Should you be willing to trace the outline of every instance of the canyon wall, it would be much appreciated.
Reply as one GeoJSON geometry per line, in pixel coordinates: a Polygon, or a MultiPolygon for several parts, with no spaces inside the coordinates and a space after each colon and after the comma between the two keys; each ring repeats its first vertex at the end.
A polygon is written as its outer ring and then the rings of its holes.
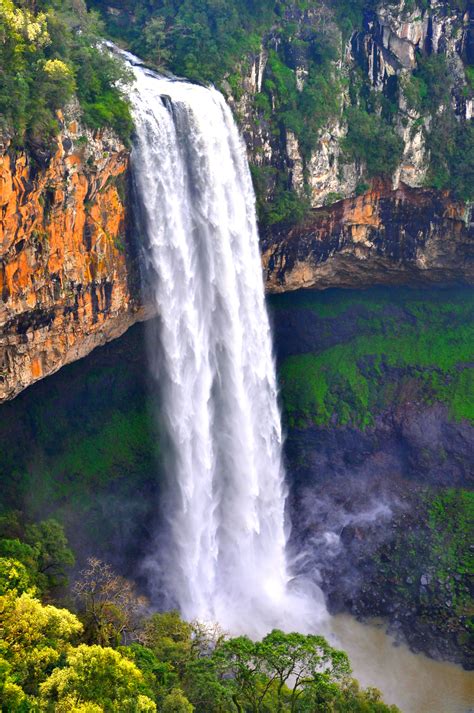
{"type": "MultiPolygon", "coordinates": [[[[472,117],[473,92],[464,69],[474,53],[473,18],[447,2],[433,0],[428,4],[387,3],[366,14],[363,27],[349,38],[335,69],[346,82],[339,111],[318,130],[317,141],[309,154],[304,152],[298,137],[278,123],[278,111],[266,115],[262,107],[262,90],[269,96],[269,56],[282,42],[278,27],[263,39],[260,51],[242,65],[242,89],[238,97],[225,82],[223,88],[239,120],[246,142],[257,185],[262,175],[272,178],[260,188],[260,197],[270,209],[276,200],[275,180],[284,181],[285,190],[309,202],[310,210],[297,223],[279,222],[262,226],[262,249],[267,291],[273,293],[303,288],[352,287],[360,288],[376,285],[441,285],[472,284],[474,280],[474,239],[470,207],[447,192],[425,187],[429,155],[425,140],[431,119],[408,107],[404,88],[416,67],[416,54],[445,56],[454,81],[451,99],[458,124],[467,127],[472,117]],[[362,78],[376,99],[391,102],[396,113],[395,129],[404,144],[399,167],[383,180],[367,178],[365,163],[348,159],[343,150],[351,73],[362,78]]],[[[71,107],[61,119],[61,133],[52,154],[15,149],[5,138],[0,146],[0,401],[13,397],[25,387],[123,333],[132,323],[145,317],[139,283],[136,236],[130,220],[131,205],[127,198],[129,152],[110,131],[95,133],[80,127],[77,107],[71,107]]],[[[334,31],[326,8],[311,10],[288,9],[281,25],[295,28],[286,48],[298,92],[304,91],[308,59],[300,49],[302,39],[322,25],[334,31]]]]}
{"type": "Polygon", "coordinates": [[[14,396],[27,386],[72,361],[84,356],[97,346],[120,335],[141,316],[132,246],[126,238],[126,192],[128,151],[111,132],[92,133],[83,129],[74,116],[61,117],[61,133],[51,154],[14,150],[6,140],[0,148],[0,290],[2,297],[0,308],[0,401],[14,396]]]}
{"type": "Polygon", "coordinates": [[[474,283],[474,227],[469,209],[439,192],[432,190],[415,189],[402,184],[395,190],[385,183],[377,181],[367,193],[340,201],[329,208],[315,209],[304,223],[285,230],[274,229],[264,234],[262,244],[267,290],[272,293],[304,288],[321,289],[332,287],[369,287],[375,285],[449,285],[474,283]]]}

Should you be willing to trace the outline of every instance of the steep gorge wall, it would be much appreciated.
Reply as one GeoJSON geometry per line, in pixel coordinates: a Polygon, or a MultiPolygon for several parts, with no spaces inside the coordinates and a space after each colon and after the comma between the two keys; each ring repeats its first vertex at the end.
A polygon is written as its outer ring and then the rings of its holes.
{"type": "MultiPolygon", "coordinates": [[[[435,114],[442,110],[443,106],[415,106],[410,100],[410,81],[419,69],[419,58],[443,58],[446,62],[450,84],[450,100],[458,125],[467,127],[473,118],[474,94],[470,70],[474,61],[474,9],[472,5],[466,10],[448,0],[412,1],[379,2],[373,10],[366,10],[362,28],[345,38],[340,32],[329,10],[323,4],[302,10],[290,6],[278,27],[263,38],[260,51],[242,65],[243,77],[241,91],[236,93],[228,83],[224,88],[241,124],[248,148],[251,162],[261,174],[267,200],[274,201],[277,191],[276,176],[285,177],[287,188],[308,199],[314,209],[354,195],[370,180],[364,160],[354,160],[343,148],[348,131],[347,110],[350,106],[372,105],[375,114],[389,120],[403,147],[399,163],[390,176],[394,190],[401,184],[419,188],[425,186],[431,155],[427,141],[435,114]],[[288,70],[284,80],[301,96],[307,84],[312,55],[319,47],[311,39],[319,33],[333,44],[344,46],[338,59],[320,68],[324,75],[332,72],[339,81],[330,85],[330,93],[340,95],[330,113],[317,131],[317,139],[310,150],[304,146],[304,126],[297,132],[288,126],[296,120],[286,117],[290,110],[278,108],[281,97],[275,84],[275,72],[270,56],[276,51],[288,70]],[[271,111],[266,108],[265,96],[270,101],[271,111]],[[281,32],[290,26],[292,31],[281,32]]],[[[300,124],[306,124],[306,116],[301,115],[300,124]]]]}
{"type": "Polygon", "coordinates": [[[126,239],[126,174],[128,163],[128,152],[112,133],[106,131],[94,135],[82,129],[75,118],[61,119],[63,126],[53,155],[34,158],[32,154],[15,150],[6,143],[0,150],[0,291],[2,298],[0,309],[0,401],[14,396],[28,385],[85,355],[97,346],[120,335],[141,316],[132,250],[126,239]]]}
{"type": "Polygon", "coordinates": [[[332,287],[369,287],[375,285],[449,285],[474,283],[474,230],[470,210],[463,204],[433,190],[414,189],[402,184],[395,190],[383,182],[376,182],[368,193],[341,201],[328,208],[315,209],[303,224],[284,230],[271,230],[264,234],[262,248],[267,290],[274,293],[304,288],[321,289],[332,287]]]}
{"type": "MultiPolygon", "coordinates": [[[[431,1],[407,11],[404,2],[394,3],[366,15],[364,28],[352,36],[336,69],[343,78],[353,71],[360,72],[375,93],[389,99],[395,79],[399,84],[397,130],[404,142],[402,162],[393,176],[364,184],[364,164],[346,161],[340,144],[347,131],[343,109],[349,98],[346,90],[339,114],[322,127],[311,155],[304,157],[296,134],[274,128],[258,107],[268,70],[269,51],[280,43],[278,32],[271,33],[248,65],[240,97],[228,97],[241,124],[252,165],[281,172],[289,188],[298,195],[309,187],[311,210],[297,225],[277,224],[262,230],[262,248],[267,290],[274,293],[302,288],[365,287],[377,284],[472,284],[474,280],[474,237],[470,208],[446,193],[423,187],[429,158],[425,143],[424,118],[408,110],[401,86],[414,70],[416,52],[445,54],[456,82],[452,100],[459,123],[471,121],[472,99],[463,68],[463,59],[474,53],[471,15],[450,9],[447,2],[431,1]]],[[[81,128],[75,111],[62,120],[61,136],[52,157],[33,156],[4,144],[0,150],[0,401],[13,397],[24,388],[120,334],[146,314],[140,297],[134,230],[127,230],[131,216],[127,199],[128,150],[109,132],[94,134],[81,128]]],[[[311,29],[327,19],[309,11],[283,18],[295,26],[296,49],[301,28],[311,29]]],[[[294,51],[294,70],[299,92],[305,84],[306,58],[294,51]]],[[[270,181],[266,198],[270,206],[275,199],[270,181]]]]}

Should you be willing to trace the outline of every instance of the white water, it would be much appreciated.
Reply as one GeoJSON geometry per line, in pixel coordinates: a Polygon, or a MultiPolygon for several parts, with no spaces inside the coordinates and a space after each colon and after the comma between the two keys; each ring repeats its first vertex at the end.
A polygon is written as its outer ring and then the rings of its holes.
{"type": "Polygon", "coordinates": [[[158,356],[153,365],[162,393],[161,415],[170,443],[167,490],[162,513],[168,528],[150,564],[187,619],[214,620],[230,632],[260,635],[275,626],[308,630],[315,624],[315,612],[325,611],[320,596],[311,602],[291,589],[286,558],[285,507],[286,494],[282,461],[282,437],[269,323],[266,311],[253,190],[244,147],[228,105],[216,90],[162,78],[139,66],[134,66],[136,81],[132,99],[137,134],[132,157],[134,174],[154,274],[153,289],[160,320],[160,333],[151,346],[158,356]]]}

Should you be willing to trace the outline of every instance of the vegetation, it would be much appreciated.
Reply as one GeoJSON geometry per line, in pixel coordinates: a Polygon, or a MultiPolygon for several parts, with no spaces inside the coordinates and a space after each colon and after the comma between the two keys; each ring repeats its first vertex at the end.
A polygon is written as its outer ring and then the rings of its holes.
{"type": "MultiPolygon", "coordinates": [[[[23,578],[25,571],[28,573],[27,582],[35,587],[37,591],[44,594],[64,586],[67,582],[66,572],[74,563],[74,556],[67,543],[62,526],[54,519],[48,519],[36,524],[31,523],[26,524],[18,511],[12,511],[0,517],[0,557],[7,567],[7,561],[16,563],[19,580],[23,578]]],[[[21,590],[26,592],[26,587],[22,584],[21,590]]],[[[14,570],[9,570],[12,575],[14,570]]]]}
{"type": "Polygon", "coordinates": [[[96,350],[89,358],[66,367],[49,379],[37,384],[0,409],[0,477],[2,484],[0,495],[0,512],[13,509],[23,511],[27,520],[53,518],[66,525],[68,538],[76,552],[93,552],[108,560],[111,550],[118,547],[124,562],[136,561],[149,531],[159,479],[159,439],[153,427],[152,406],[147,389],[147,374],[143,355],[137,347],[142,341],[141,327],[136,326],[117,343],[96,350]]]}
{"type": "Polygon", "coordinates": [[[119,41],[126,41],[131,50],[160,67],[165,66],[178,75],[202,82],[218,82],[228,73],[235,73],[236,65],[248,53],[257,50],[262,33],[269,29],[275,17],[276,3],[271,0],[256,2],[249,0],[232,0],[224,3],[219,0],[165,0],[159,3],[150,3],[143,0],[128,0],[115,4],[126,16],[108,13],[106,9],[115,3],[104,0],[92,0],[91,5],[102,11],[107,19],[109,34],[119,41]]]}
{"type": "MultiPolygon", "coordinates": [[[[416,70],[407,79],[394,76],[387,82],[383,92],[374,91],[366,72],[355,68],[345,74],[338,65],[344,45],[354,31],[362,29],[364,15],[373,11],[377,3],[373,0],[329,0],[316,6],[302,0],[267,0],[257,3],[250,0],[167,0],[157,6],[141,0],[130,0],[116,5],[117,12],[109,13],[110,0],[93,0],[92,5],[104,13],[110,34],[156,65],[198,81],[216,83],[238,98],[242,92],[242,76],[248,72],[248,62],[263,45],[269,50],[262,90],[255,98],[253,110],[256,123],[262,125],[279,151],[284,149],[288,130],[296,136],[302,153],[306,185],[296,189],[290,182],[287,168],[276,159],[270,167],[260,165],[254,171],[261,220],[267,225],[302,221],[308,210],[307,163],[322,128],[343,112],[343,89],[349,89],[350,103],[344,114],[349,130],[341,146],[347,161],[358,161],[366,170],[366,178],[393,174],[400,162],[403,146],[398,124],[408,121],[398,103],[402,91],[410,108],[420,114],[417,125],[422,125],[431,159],[426,184],[439,189],[450,189],[458,199],[472,200],[474,155],[473,127],[457,119],[453,107],[453,95],[460,93],[445,55],[418,53],[416,70]]],[[[429,10],[429,3],[423,0],[404,3],[404,13],[429,10]]],[[[472,95],[472,66],[466,65],[466,85],[462,90],[465,96],[472,95]]],[[[449,0],[450,11],[460,13],[466,10],[465,0],[449,0]]]]}
{"type": "Polygon", "coordinates": [[[348,160],[365,164],[366,173],[369,178],[382,175],[390,176],[398,167],[403,151],[403,140],[399,137],[391,126],[384,121],[382,117],[374,113],[370,114],[359,107],[352,107],[347,110],[346,115],[348,126],[347,136],[343,139],[342,146],[348,160]]]}
{"type": "MultiPolygon", "coordinates": [[[[157,613],[147,620],[143,599],[136,594],[133,585],[114,573],[108,565],[96,559],[90,560],[87,569],[80,574],[74,589],[80,598],[76,613],[42,602],[36,585],[37,567],[33,559],[29,564],[20,549],[30,547],[26,541],[17,539],[16,554],[24,559],[0,557],[0,707],[12,713],[31,711],[62,711],[151,713],[158,710],[183,713],[301,711],[353,711],[381,713],[395,711],[384,704],[375,690],[362,691],[350,677],[349,661],[344,653],[331,647],[323,637],[274,630],[261,641],[254,642],[243,636],[231,639],[215,628],[182,621],[177,612],[157,613]],[[134,618],[134,626],[123,625],[134,618]]],[[[35,540],[39,549],[49,550],[51,522],[23,526],[17,513],[3,517],[4,527],[36,533],[35,540]]],[[[0,547],[13,555],[10,540],[1,537],[0,547]]],[[[62,543],[65,535],[57,529],[62,543]]],[[[52,596],[49,588],[42,596],[52,596]]]]}
{"type": "Polygon", "coordinates": [[[353,313],[355,332],[346,341],[323,348],[320,352],[290,356],[281,364],[280,373],[284,411],[289,424],[304,427],[311,424],[326,425],[330,423],[351,424],[364,428],[372,425],[377,414],[395,400],[399,403],[405,399],[428,402],[440,401],[448,405],[453,418],[474,421],[473,325],[474,303],[469,291],[436,293],[429,300],[425,293],[377,290],[367,293],[356,293],[349,299],[340,293],[316,294],[302,294],[300,298],[286,296],[273,300],[278,309],[297,307],[313,310],[328,324],[321,329],[330,331],[332,317],[353,313]],[[400,311],[397,316],[389,316],[395,302],[400,311]],[[383,312],[390,306],[388,316],[383,312]]]}
{"type": "MultiPolygon", "coordinates": [[[[392,77],[383,92],[374,91],[365,71],[340,69],[343,47],[355,29],[362,29],[364,13],[373,11],[375,0],[329,0],[316,6],[303,0],[230,0],[166,0],[158,4],[140,0],[90,0],[88,11],[84,0],[0,1],[0,67],[0,130],[14,135],[16,143],[49,147],[58,129],[57,112],[76,94],[80,102],[85,123],[93,128],[112,126],[127,142],[133,129],[128,105],[117,88],[127,79],[120,62],[98,48],[97,41],[105,32],[158,68],[164,68],[198,82],[215,83],[238,100],[250,62],[262,45],[269,49],[262,90],[255,96],[252,119],[272,144],[274,157],[269,164],[260,161],[253,168],[260,220],[265,225],[302,222],[310,209],[309,160],[323,128],[344,115],[349,131],[342,141],[343,159],[357,162],[365,171],[363,186],[370,177],[393,174],[400,162],[403,146],[398,125],[409,120],[399,110],[399,98],[402,91],[410,108],[420,114],[415,126],[422,126],[431,158],[426,183],[438,189],[450,189],[459,200],[472,200],[474,153],[473,127],[457,120],[451,95],[459,91],[444,55],[419,54],[417,67],[408,80],[392,77]],[[284,155],[289,131],[297,140],[302,155],[303,182],[295,187],[284,155]]],[[[472,67],[466,65],[465,97],[472,94],[472,67]]],[[[405,12],[428,7],[422,0],[417,3],[405,3],[405,12]]],[[[462,10],[463,2],[449,2],[453,12],[462,10]]]]}
{"type": "MultiPolygon", "coordinates": [[[[460,124],[455,115],[452,106],[451,96],[454,85],[453,75],[444,55],[425,56],[419,55],[417,63],[417,68],[404,86],[404,93],[410,107],[420,113],[422,117],[431,117],[430,128],[425,130],[427,146],[430,152],[430,164],[426,183],[438,189],[451,189],[455,196],[465,201],[472,200],[474,180],[474,134],[472,124],[460,124]]],[[[468,83],[472,68],[467,66],[466,70],[468,83]]]]}
{"type": "Polygon", "coordinates": [[[108,53],[101,50],[96,44],[102,33],[102,26],[96,14],[88,12],[83,0],[23,2],[10,0],[0,0],[0,132],[12,135],[17,144],[48,148],[58,129],[58,112],[76,95],[82,107],[84,121],[93,128],[110,126],[126,141],[130,136],[132,124],[128,105],[116,84],[127,79],[121,64],[108,53]]]}

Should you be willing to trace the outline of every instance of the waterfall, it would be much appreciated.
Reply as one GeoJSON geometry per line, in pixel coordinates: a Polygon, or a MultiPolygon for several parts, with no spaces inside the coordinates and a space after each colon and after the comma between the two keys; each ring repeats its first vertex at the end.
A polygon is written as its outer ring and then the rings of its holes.
{"type": "Polygon", "coordinates": [[[132,61],[135,80],[131,103],[137,132],[132,154],[132,167],[153,278],[152,287],[160,322],[159,335],[150,347],[160,358],[150,360],[161,391],[160,418],[169,439],[166,491],[162,498],[161,517],[167,528],[161,530],[152,564],[159,568],[159,580],[187,618],[218,622],[232,632],[259,633],[291,616],[295,605],[289,592],[289,577],[286,559],[285,506],[286,491],[282,461],[282,436],[269,322],[266,311],[253,188],[244,145],[230,111],[221,94],[214,89],[160,77],[132,61]]]}

